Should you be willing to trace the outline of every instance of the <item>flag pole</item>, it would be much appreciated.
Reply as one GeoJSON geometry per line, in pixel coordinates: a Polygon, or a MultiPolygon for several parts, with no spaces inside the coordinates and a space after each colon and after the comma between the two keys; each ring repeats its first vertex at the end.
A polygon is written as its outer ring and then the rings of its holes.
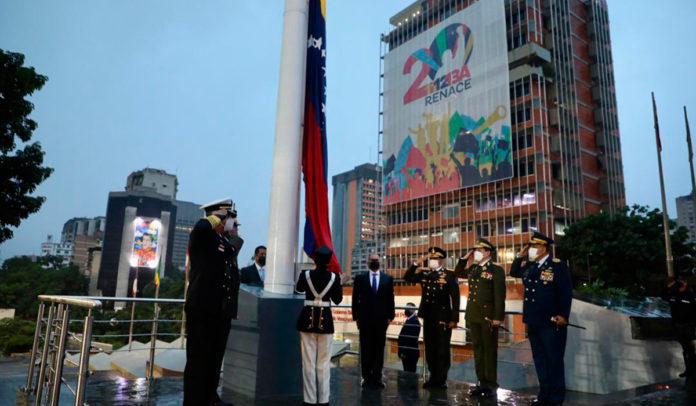
{"type": "MultiPolygon", "coordinates": [[[[128,338],[129,351],[131,351],[132,347],[133,335],[134,315],[136,303],[134,300],[132,303],[130,323],[129,330],[129,340],[128,338]]],[[[136,268],[136,274],[135,278],[133,282],[132,295],[133,298],[137,297],[137,288],[138,276],[139,268],[136,268]]]]}
{"type": "Polygon", "coordinates": [[[651,92],[654,118],[654,126],[656,138],[657,153],[659,174],[663,215],[663,225],[666,257],[667,273],[669,277],[674,277],[673,259],[669,227],[669,220],[666,202],[665,189],[661,154],[662,148],[659,130],[658,118],[654,92],[651,92]]]}
{"type": "Polygon", "coordinates": [[[696,213],[696,178],[694,173],[693,156],[693,149],[688,118],[686,106],[683,106],[684,115],[686,130],[686,135],[688,147],[689,161],[690,172],[691,176],[692,194],[692,202],[694,213],[696,213]]]}

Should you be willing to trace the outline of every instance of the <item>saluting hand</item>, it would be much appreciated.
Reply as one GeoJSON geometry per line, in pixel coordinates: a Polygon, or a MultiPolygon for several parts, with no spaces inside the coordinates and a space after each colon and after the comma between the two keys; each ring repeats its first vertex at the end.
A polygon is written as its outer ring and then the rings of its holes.
{"type": "Polygon", "coordinates": [[[462,259],[466,261],[466,267],[467,269],[471,267],[473,265],[474,261],[473,250],[472,250],[468,252],[462,259]]]}

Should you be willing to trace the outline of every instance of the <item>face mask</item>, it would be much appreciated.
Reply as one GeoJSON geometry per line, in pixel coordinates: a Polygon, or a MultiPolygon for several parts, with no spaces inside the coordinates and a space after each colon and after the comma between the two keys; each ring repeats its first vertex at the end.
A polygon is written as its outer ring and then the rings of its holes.
{"type": "Polygon", "coordinates": [[[530,261],[534,261],[537,258],[538,254],[538,249],[533,247],[529,249],[528,254],[528,258],[530,261]]]}
{"type": "Polygon", "coordinates": [[[475,251],[474,254],[474,261],[478,263],[482,261],[483,259],[483,253],[479,251],[475,251]]]}
{"type": "Polygon", "coordinates": [[[265,266],[266,262],[266,256],[260,256],[257,261],[260,266],[265,266]]]}
{"type": "Polygon", "coordinates": [[[380,264],[378,260],[371,260],[370,262],[369,260],[368,266],[370,270],[375,271],[379,269],[380,268],[380,264]]]}
{"type": "Polygon", "coordinates": [[[428,267],[433,270],[436,270],[438,267],[439,269],[439,261],[435,259],[430,259],[428,262],[428,267]]]}

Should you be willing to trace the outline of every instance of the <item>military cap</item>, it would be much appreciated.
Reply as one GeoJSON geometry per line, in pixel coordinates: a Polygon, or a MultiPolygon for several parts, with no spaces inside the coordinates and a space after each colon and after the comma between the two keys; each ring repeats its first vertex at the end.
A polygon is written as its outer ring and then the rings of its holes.
{"type": "Polygon", "coordinates": [[[530,244],[550,245],[549,246],[554,244],[554,240],[550,238],[545,235],[538,232],[534,232],[530,240],[530,244]]]}
{"type": "Polygon", "coordinates": [[[235,218],[237,215],[235,204],[231,199],[220,199],[201,206],[200,209],[205,211],[207,216],[214,212],[223,210],[227,212],[228,216],[235,218]]]}
{"type": "Polygon", "coordinates": [[[483,238],[479,238],[473,247],[473,249],[485,249],[491,251],[495,251],[496,249],[489,241],[483,238]]]}
{"type": "Polygon", "coordinates": [[[447,252],[443,249],[439,247],[430,247],[428,251],[429,257],[435,259],[443,259],[447,257],[447,252]]]}

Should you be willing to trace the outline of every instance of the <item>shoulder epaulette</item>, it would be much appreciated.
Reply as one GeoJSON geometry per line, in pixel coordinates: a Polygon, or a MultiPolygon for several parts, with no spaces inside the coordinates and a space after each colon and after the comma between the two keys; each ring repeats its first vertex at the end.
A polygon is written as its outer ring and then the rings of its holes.
{"type": "Polygon", "coordinates": [[[561,260],[557,258],[553,258],[553,260],[551,260],[555,263],[559,263],[562,262],[561,260]]]}

